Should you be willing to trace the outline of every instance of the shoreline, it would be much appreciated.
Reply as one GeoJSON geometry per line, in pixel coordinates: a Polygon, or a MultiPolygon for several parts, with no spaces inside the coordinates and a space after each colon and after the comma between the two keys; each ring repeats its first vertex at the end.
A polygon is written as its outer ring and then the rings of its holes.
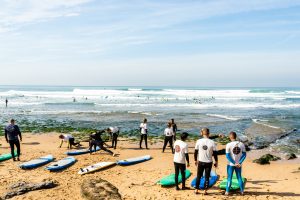
{"type": "MultiPolygon", "coordinates": [[[[168,147],[165,153],[161,153],[162,144],[158,142],[149,146],[149,150],[139,150],[137,141],[123,141],[124,139],[120,138],[116,152],[119,156],[115,158],[103,152],[92,155],[87,154],[76,157],[77,163],[64,171],[57,173],[50,173],[45,171],[42,167],[32,170],[27,171],[19,169],[18,164],[39,157],[50,154],[54,155],[57,160],[67,156],[63,153],[67,151],[66,144],[62,148],[58,148],[58,133],[38,134],[33,134],[27,133],[23,135],[21,162],[13,162],[9,160],[0,163],[0,184],[6,186],[0,188],[1,195],[6,191],[6,187],[18,181],[23,181],[38,182],[48,178],[58,182],[59,186],[53,189],[47,190],[35,191],[13,198],[14,199],[82,199],[80,192],[80,186],[83,181],[90,178],[101,178],[110,182],[118,188],[120,193],[124,199],[199,199],[202,195],[194,195],[193,191],[175,191],[175,188],[163,188],[155,184],[160,179],[174,171],[173,162],[173,157],[168,147]],[[118,166],[83,176],[77,174],[80,168],[99,162],[110,161],[114,161],[144,155],[150,155],[154,158],[147,162],[127,167],[122,167],[118,166]]],[[[249,180],[246,185],[245,196],[241,197],[235,193],[232,198],[241,199],[300,199],[300,193],[298,187],[300,183],[299,159],[292,161],[279,161],[273,162],[269,165],[259,165],[251,162],[257,151],[250,151],[243,167],[243,175],[249,180]]],[[[192,176],[187,182],[188,187],[196,174],[196,168],[193,164],[193,153],[194,143],[189,141],[189,148],[192,176]]],[[[219,168],[216,170],[222,180],[226,175],[226,160],[225,156],[219,156],[219,168]]],[[[226,199],[217,187],[218,184],[209,191],[209,195],[204,198],[208,199],[226,199]]],[[[9,152],[8,145],[4,142],[4,137],[0,137],[0,142],[2,145],[0,148],[1,153],[9,152]]],[[[87,143],[83,143],[83,147],[87,147],[87,143]]],[[[217,145],[220,150],[222,145],[217,145]]]]}

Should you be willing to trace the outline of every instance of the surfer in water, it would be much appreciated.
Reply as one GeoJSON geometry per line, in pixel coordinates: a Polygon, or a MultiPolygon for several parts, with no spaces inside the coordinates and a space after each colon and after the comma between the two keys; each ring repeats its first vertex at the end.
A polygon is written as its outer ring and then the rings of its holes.
{"type": "Polygon", "coordinates": [[[237,135],[235,132],[231,132],[229,135],[231,142],[226,145],[226,157],[228,161],[227,170],[227,178],[228,182],[227,183],[225,195],[228,196],[231,188],[233,172],[235,171],[239,184],[240,188],[241,195],[245,194],[244,193],[244,184],[242,178],[241,171],[242,173],[242,163],[245,161],[246,157],[246,150],[245,145],[241,142],[237,141],[237,135]]]}
{"type": "Polygon", "coordinates": [[[107,128],[106,132],[110,134],[112,141],[112,145],[111,147],[115,149],[117,148],[117,141],[120,131],[121,130],[117,127],[110,127],[108,128],[107,128]]]}
{"type": "Polygon", "coordinates": [[[23,141],[22,140],[22,135],[20,130],[18,126],[16,125],[15,124],[15,120],[13,119],[11,119],[9,125],[5,127],[5,138],[7,143],[9,143],[11,151],[11,156],[12,154],[13,161],[16,161],[15,157],[14,146],[16,146],[17,150],[17,160],[20,161],[20,152],[21,154],[20,145],[20,141],[23,141]],[[20,137],[20,140],[19,139],[20,137]]]}
{"type": "Polygon", "coordinates": [[[180,190],[178,183],[179,171],[181,172],[182,182],[182,190],[190,189],[185,186],[186,176],[185,178],[186,168],[190,166],[189,159],[188,148],[188,144],[185,142],[188,137],[188,133],[185,132],[181,134],[181,140],[177,140],[174,144],[175,153],[174,156],[175,177],[176,189],[176,190],[180,190]]]}
{"type": "Polygon", "coordinates": [[[105,133],[105,130],[101,130],[103,131],[98,131],[94,134],[90,135],[91,140],[90,141],[89,150],[90,148],[90,153],[91,155],[94,147],[94,152],[96,152],[97,145],[101,150],[102,150],[107,152],[113,156],[115,156],[115,154],[111,151],[105,147],[103,146],[105,145],[107,146],[105,142],[103,141],[101,136],[102,136],[103,133],[105,133]]]}
{"type": "Polygon", "coordinates": [[[5,101],[6,107],[7,109],[8,106],[8,101],[7,97],[5,101]]]}
{"type": "Polygon", "coordinates": [[[173,130],[172,125],[171,123],[168,123],[168,125],[164,132],[165,137],[164,142],[163,148],[162,152],[164,153],[165,149],[166,148],[168,143],[170,144],[170,146],[172,153],[174,153],[173,144],[173,138],[174,134],[173,130]]]}
{"type": "Polygon", "coordinates": [[[211,171],[213,164],[213,156],[215,161],[215,162],[214,166],[217,167],[218,165],[217,147],[214,141],[210,139],[209,138],[210,132],[208,128],[205,128],[201,130],[201,135],[203,138],[198,140],[195,147],[195,151],[194,156],[195,164],[197,167],[197,172],[196,187],[195,194],[199,194],[199,189],[201,177],[203,176],[203,172],[205,172],[204,196],[205,194],[206,196],[209,185],[209,180],[211,171]]]}
{"type": "Polygon", "coordinates": [[[67,142],[68,145],[68,149],[72,149],[72,146],[81,146],[80,143],[81,142],[75,142],[75,138],[70,134],[63,134],[59,136],[59,139],[61,139],[61,142],[59,148],[61,148],[63,143],[66,142],[67,142]]]}
{"type": "Polygon", "coordinates": [[[147,140],[148,130],[148,126],[147,119],[144,119],[143,123],[140,124],[140,131],[141,135],[140,142],[140,149],[142,149],[142,141],[145,140],[145,145],[147,150],[148,148],[147,140]]]}

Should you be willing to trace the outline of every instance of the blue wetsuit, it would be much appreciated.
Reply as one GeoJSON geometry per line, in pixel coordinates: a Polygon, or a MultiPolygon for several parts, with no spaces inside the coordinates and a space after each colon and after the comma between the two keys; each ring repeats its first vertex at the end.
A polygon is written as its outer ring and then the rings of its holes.
{"type": "Polygon", "coordinates": [[[234,141],[226,145],[226,157],[229,163],[227,166],[227,180],[226,192],[229,192],[231,187],[232,182],[233,172],[235,171],[239,184],[240,190],[242,192],[244,192],[244,185],[242,177],[242,169],[241,167],[239,168],[235,166],[233,166],[237,163],[241,165],[245,161],[246,157],[246,152],[244,144],[239,142],[234,141]]]}

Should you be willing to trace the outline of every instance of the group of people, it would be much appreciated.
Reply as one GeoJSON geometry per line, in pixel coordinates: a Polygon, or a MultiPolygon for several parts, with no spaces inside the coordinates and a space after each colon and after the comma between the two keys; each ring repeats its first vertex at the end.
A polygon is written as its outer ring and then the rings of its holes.
{"type": "MultiPolygon", "coordinates": [[[[197,167],[197,171],[196,188],[195,193],[198,194],[199,192],[200,181],[204,173],[205,175],[204,194],[206,194],[209,187],[209,180],[211,172],[213,166],[218,167],[218,158],[217,147],[215,143],[212,139],[219,137],[223,137],[222,135],[214,136],[210,136],[210,132],[208,128],[203,128],[200,133],[201,138],[196,142],[194,154],[194,160],[197,167]]],[[[174,158],[175,176],[176,190],[180,190],[178,178],[180,172],[182,176],[182,190],[188,189],[185,184],[186,182],[185,174],[186,168],[190,166],[190,163],[188,151],[188,145],[186,142],[189,134],[185,132],[180,135],[180,140],[176,140],[176,133],[178,130],[174,119],[171,119],[164,132],[165,137],[162,151],[164,152],[169,142],[174,158]]],[[[228,180],[225,195],[229,195],[234,171],[239,182],[241,196],[244,192],[244,184],[242,178],[242,165],[246,157],[246,150],[245,145],[241,142],[237,141],[237,135],[234,131],[228,134],[231,142],[226,145],[226,157],[228,161],[227,168],[227,172],[228,180]]],[[[102,138],[102,134],[107,133],[110,135],[112,143],[110,147],[116,149],[117,145],[118,137],[120,133],[120,129],[117,127],[109,127],[108,129],[102,130],[90,135],[89,148],[91,153],[96,151],[98,146],[100,150],[104,150],[113,156],[116,154],[104,146],[108,146],[102,138]]],[[[9,125],[5,127],[5,139],[10,145],[13,161],[20,160],[20,141],[22,141],[22,135],[19,127],[15,124],[15,120],[11,119],[9,125]],[[16,156],[15,153],[15,145],[17,149],[16,156]]],[[[58,137],[61,141],[59,147],[62,147],[63,142],[67,142],[68,146],[70,149],[74,146],[81,146],[79,142],[75,142],[75,138],[70,134],[63,134],[58,137]]],[[[140,148],[142,148],[142,141],[145,140],[146,149],[148,149],[147,137],[148,133],[148,128],[147,119],[144,119],[140,126],[140,131],[141,135],[140,142],[140,148]]]]}
{"type": "MultiPolygon", "coordinates": [[[[200,181],[203,175],[205,177],[204,192],[205,196],[209,187],[209,181],[211,172],[213,165],[218,168],[218,158],[217,147],[214,141],[210,137],[210,132],[208,128],[201,129],[200,135],[203,137],[197,141],[195,146],[194,157],[195,164],[197,167],[197,172],[196,187],[195,194],[199,194],[200,181]]],[[[227,182],[225,195],[229,195],[230,190],[233,176],[233,172],[235,171],[239,184],[241,195],[243,195],[244,191],[244,185],[241,174],[242,170],[242,165],[246,157],[246,150],[245,145],[241,142],[237,141],[237,134],[234,132],[230,132],[229,135],[231,142],[226,145],[226,157],[228,162],[227,167],[227,182]]],[[[188,151],[188,144],[185,142],[188,137],[188,133],[181,133],[181,140],[177,140],[174,145],[175,152],[174,157],[175,174],[176,190],[180,190],[178,182],[179,171],[181,172],[182,182],[182,190],[188,189],[185,185],[185,174],[186,168],[190,166],[189,156],[188,151]]]]}

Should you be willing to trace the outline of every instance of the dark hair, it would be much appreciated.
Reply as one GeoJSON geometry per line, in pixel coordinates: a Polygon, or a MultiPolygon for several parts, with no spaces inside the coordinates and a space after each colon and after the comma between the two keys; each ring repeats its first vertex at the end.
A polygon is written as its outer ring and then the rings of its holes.
{"type": "Polygon", "coordinates": [[[181,135],[181,140],[184,140],[182,141],[186,140],[189,135],[187,132],[183,132],[181,135]]]}
{"type": "Polygon", "coordinates": [[[147,119],[145,117],[144,122],[145,123],[147,123],[147,119]]]}
{"type": "Polygon", "coordinates": [[[229,135],[231,135],[235,140],[237,137],[237,136],[236,132],[230,132],[229,135]]]}
{"type": "Polygon", "coordinates": [[[13,119],[11,119],[10,122],[13,123],[16,121],[13,119]]]}
{"type": "Polygon", "coordinates": [[[64,139],[64,135],[60,134],[62,135],[59,135],[60,140],[61,139],[64,139]]]}
{"type": "Polygon", "coordinates": [[[172,127],[172,123],[169,122],[167,125],[168,127],[172,127]]]}

